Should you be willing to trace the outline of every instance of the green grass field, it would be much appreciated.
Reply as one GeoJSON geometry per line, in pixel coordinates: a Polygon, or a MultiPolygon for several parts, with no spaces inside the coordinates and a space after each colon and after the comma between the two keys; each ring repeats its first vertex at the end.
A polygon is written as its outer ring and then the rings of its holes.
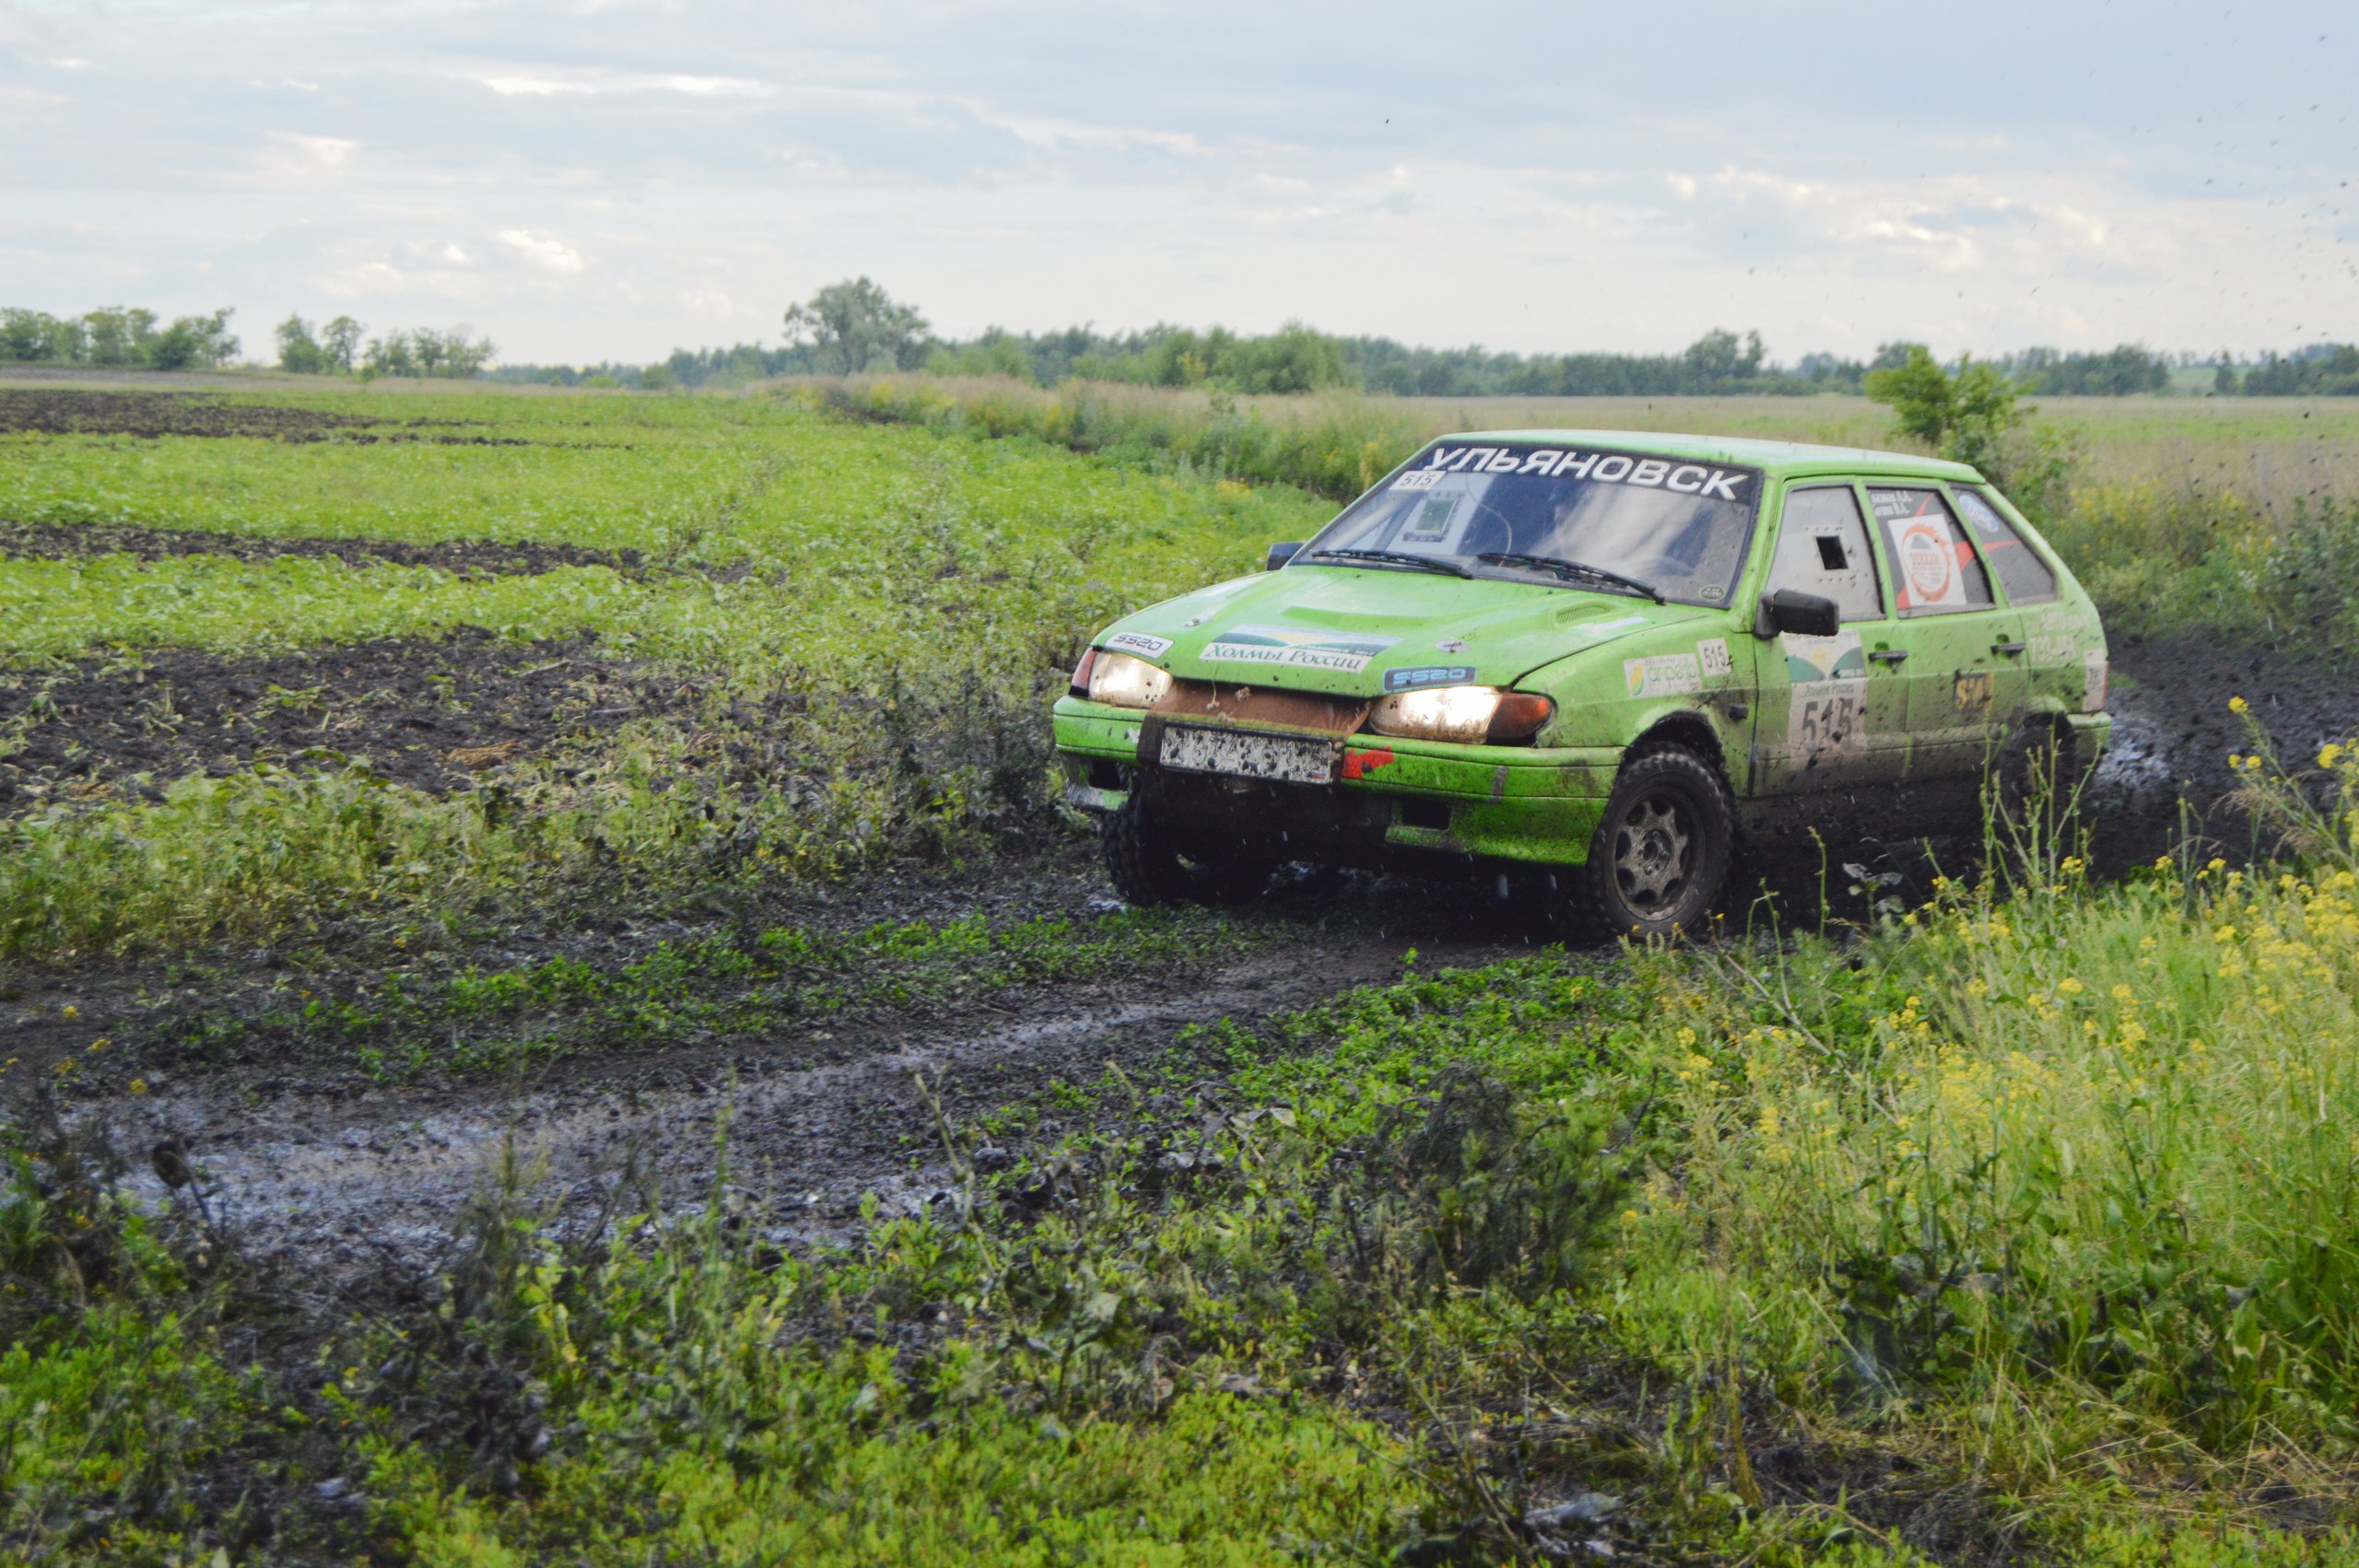
{"type": "MultiPolygon", "coordinates": [[[[780,1246],[715,1148],[712,1188],[615,1211],[595,1237],[546,1224],[513,1190],[487,1194],[429,1290],[307,1316],[181,1215],[139,1203],[14,1071],[0,1240],[0,1557],[66,1563],[1494,1562],[1564,1558],[1771,1564],[2066,1563],[2200,1568],[2359,1561],[2359,768],[2330,750],[2304,798],[2269,764],[2245,770],[2259,805],[2300,831],[2282,864],[2165,863],[2100,884],[2064,843],[1860,926],[1633,955],[1558,951],[1352,989],[1246,1029],[1211,1020],[1163,1061],[1054,1088],[1062,1133],[984,1163],[1039,1106],[937,1129],[957,1192],[836,1248],[780,1246]]],[[[359,1063],[378,1082],[490,1074],[886,1000],[919,1013],[957,995],[1189,966],[1302,934],[1250,914],[779,926],[764,901],[921,862],[984,883],[1071,833],[1049,801],[1044,709],[1084,636],[1120,609],[1253,565],[1269,540],[1305,536],[1332,506],[1250,469],[1263,459],[1337,481],[1438,423],[1701,427],[1880,444],[1881,416],[1859,403],[1270,406],[1258,413],[950,387],[851,394],[901,422],[847,421],[787,397],[267,392],[281,435],[0,434],[1,950],[10,1018],[65,1017],[39,987],[60,975],[129,972],[159,999],[254,952],[299,952],[305,987],[389,962],[370,983],[189,1029],[209,1044],[359,1063]],[[503,960],[511,928],[569,930],[620,909],[668,933],[636,956],[503,960]],[[428,947],[452,957],[438,979],[398,967],[428,947]]],[[[2303,560],[2340,591],[2337,520],[2359,479],[2359,409],[2162,401],[2051,408],[2083,432],[2077,482],[2056,532],[2118,616],[2165,627],[2202,586],[2258,574],[2205,627],[2267,644],[2266,604],[2303,560]]],[[[97,1096],[102,1046],[78,1041],[44,1081],[97,1096]]]]}
{"type": "MultiPolygon", "coordinates": [[[[2359,576],[2359,411],[2346,399],[2147,398],[2036,399],[2034,427],[2064,460],[2064,481],[2052,495],[2020,497],[2095,594],[2118,637],[2189,638],[2344,655],[2359,639],[2359,615],[2342,585],[2359,576]]],[[[1719,433],[1879,449],[1907,446],[1880,406],[1852,396],[1542,399],[1397,399],[1339,395],[1234,400],[1214,394],[1078,383],[1051,391],[1002,380],[897,377],[822,382],[794,389],[807,400],[856,413],[988,435],[1027,434],[1156,470],[1298,485],[1337,500],[1349,498],[1433,436],[1454,429],[1551,427],[1719,433]]]]}
{"type": "MultiPolygon", "coordinates": [[[[185,780],[163,804],[18,816],[0,843],[0,961],[45,960],[147,942],[264,931],[278,921],[393,903],[425,911],[581,877],[596,844],[630,845],[628,877],[671,889],[712,877],[717,844],[749,875],[839,870],[922,846],[944,854],[999,824],[1044,816],[1047,755],[1039,716],[1091,629],[1134,603],[1251,568],[1267,538],[1307,532],[1327,509],[1293,492],[1151,476],[1045,450],[847,426],[771,401],[475,396],[434,401],[432,427],[370,441],[0,435],[0,519],[37,526],[194,530],[261,541],[370,540],[421,546],[469,539],[633,554],[637,564],[490,574],[318,557],[9,554],[0,563],[0,653],[19,690],[34,690],[79,658],[137,661],[147,650],[182,647],[228,658],[478,628],[514,642],[594,635],[601,658],[693,675],[695,696],[584,736],[557,732],[502,776],[507,796],[528,809],[492,822],[474,796],[432,800],[356,775],[185,780]],[[734,746],[780,765],[752,770],[724,760],[734,746]]],[[[415,418],[421,400],[333,394],[276,402],[316,416],[415,418]]],[[[34,701],[0,735],[0,760],[45,720],[34,701]]]]}

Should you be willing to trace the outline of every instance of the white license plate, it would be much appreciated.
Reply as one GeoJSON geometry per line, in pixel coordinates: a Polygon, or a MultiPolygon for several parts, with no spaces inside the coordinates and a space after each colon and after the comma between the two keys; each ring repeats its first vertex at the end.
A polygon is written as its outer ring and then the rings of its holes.
{"type": "Polygon", "coordinates": [[[1158,760],[1164,768],[1303,784],[1325,785],[1333,781],[1336,748],[1327,740],[1168,725],[1164,731],[1158,760]]]}

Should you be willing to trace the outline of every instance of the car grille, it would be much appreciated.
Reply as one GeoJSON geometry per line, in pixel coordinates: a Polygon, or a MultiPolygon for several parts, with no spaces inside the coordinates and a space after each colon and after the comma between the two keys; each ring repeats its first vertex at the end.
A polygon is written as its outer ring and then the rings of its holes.
{"type": "Polygon", "coordinates": [[[1338,735],[1352,733],[1359,729],[1372,704],[1364,698],[1263,689],[1248,685],[1178,679],[1153,710],[1171,717],[1314,731],[1338,735]]]}

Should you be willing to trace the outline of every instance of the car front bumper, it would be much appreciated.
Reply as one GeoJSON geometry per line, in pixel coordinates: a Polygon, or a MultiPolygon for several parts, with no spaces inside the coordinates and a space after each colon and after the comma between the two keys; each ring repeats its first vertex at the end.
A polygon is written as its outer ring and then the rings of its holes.
{"type": "MultiPolygon", "coordinates": [[[[1436,855],[1563,865],[1582,864],[1622,759],[1621,748],[1465,745],[1362,734],[1318,737],[1338,748],[1337,778],[1326,785],[1297,785],[1166,770],[1156,766],[1162,716],[1068,696],[1053,707],[1055,743],[1069,780],[1067,803],[1092,812],[1118,811],[1133,790],[1150,791],[1182,829],[1235,838],[1262,839],[1307,857],[1367,863],[1436,855]]],[[[1218,727],[1300,735],[1262,724],[1218,727]]]]}

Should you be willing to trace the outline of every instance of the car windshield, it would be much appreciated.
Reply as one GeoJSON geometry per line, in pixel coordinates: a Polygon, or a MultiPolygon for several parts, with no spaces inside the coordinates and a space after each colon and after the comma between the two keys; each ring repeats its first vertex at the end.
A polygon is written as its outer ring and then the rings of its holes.
{"type": "Polygon", "coordinates": [[[1311,565],[1386,567],[1384,556],[1419,557],[1467,573],[1621,592],[1650,591],[1667,600],[1701,604],[1728,603],[1743,564],[1761,486],[1759,472],[1647,454],[1523,442],[1506,444],[1445,440],[1435,444],[1332,523],[1297,557],[1311,565]]]}

